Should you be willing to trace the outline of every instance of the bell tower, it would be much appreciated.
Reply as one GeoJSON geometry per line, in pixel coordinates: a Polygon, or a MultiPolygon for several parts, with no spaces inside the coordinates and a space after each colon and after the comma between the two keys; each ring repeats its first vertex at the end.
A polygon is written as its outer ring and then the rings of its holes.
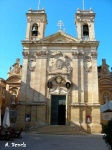
{"type": "Polygon", "coordinates": [[[30,9],[28,12],[27,14],[26,12],[27,22],[26,36],[26,40],[31,41],[29,40],[33,40],[37,41],[35,40],[39,40],[43,38],[44,38],[45,26],[46,28],[47,21],[47,17],[45,11],[46,10],[34,10],[30,9]]]}
{"type": "Polygon", "coordinates": [[[92,9],[88,10],[82,10],[78,9],[76,13],[76,18],[75,22],[77,29],[78,39],[90,41],[95,41],[95,36],[94,25],[95,13],[93,13],[92,9]]]}

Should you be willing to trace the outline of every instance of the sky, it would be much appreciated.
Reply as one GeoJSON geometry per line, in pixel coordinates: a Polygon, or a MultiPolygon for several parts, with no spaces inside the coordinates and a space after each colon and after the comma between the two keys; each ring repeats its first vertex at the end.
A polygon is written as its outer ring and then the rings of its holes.
{"type": "MultiPolygon", "coordinates": [[[[7,74],[10,66],[11,66],[15,63],[16,59],[16,58],[20,58],[20,63],[22,64],[23,59],[22,54],[23,49],[21,44],[21,40],[24,40],[26,35],[26,24],[27,26],[26,14],[31,7],[34,11],[38,9],[38,2],[39,0],[0,0],[0,78],[8,79],[7,78],[7,74]]],[[[100,43],[98,49],[98,65],[99,67],[102,63],[102,59],[106,59],[107,64],[110,66],[109,69],[112,67],[112,0],[84,0],[84,9],[88,11],[91,7],[93,10],[95,14],[96,12],[95,23],[95,34],[96,40],[101,42],[100,43]]],[[[83,5],[82,0],[40,0],[40,5],[39,8],[42,9],[44,8],[46,13],[47,13],[47,17],[48,23],[46,27],[45,36],[48,36],[57,32],[58,32],[59,28],[57,25],[58,21],[62,19],[64,26],[66,33],[71,35],[76,38],[77,38],[77,36],[76,27],[74,23],[75,21],[75,14],[78,8],[82,10],[83,9],[83,5]]]]}

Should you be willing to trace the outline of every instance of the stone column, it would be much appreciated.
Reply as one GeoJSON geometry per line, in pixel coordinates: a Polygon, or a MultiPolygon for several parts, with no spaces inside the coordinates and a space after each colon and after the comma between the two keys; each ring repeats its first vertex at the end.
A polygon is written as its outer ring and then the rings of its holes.
{"type": "Polygon", "coordinates": [[[80,106],[80,119],[81,127],[85,130],[87,130],[86,117],[86,107],[82,106],[81,108],[80,106]]]}
{"type": "Polygon", "coordinates": [[[31,32],[30,27],[30,23],[31,25],[30,20],[29,18],[27,24],[26,36],[26,40],[29,40],[31,32]]]}
{"type": "Polygon", "coordinates": [[[92,52],[92,83],[93,87],[92,92],[92,102],[95,103],[99,103],[99,99],[98,90],[98,77],[97,64],[97,52],[92,52]]]}
{"type": "Polygon", "coordinates": [[[101,133],[102,128],[100,124],[101,123],[100,120],[100,110],[99,106],[96,106],[92,107],[92,118],[91,129],[91,133],[101,133]]]}
{"type": "Polygon", "coordinates": [[[73,49],[72,52],[73,58],[72,62],[73,60],[72,64],[73,62],[73,66],[72,79],[72,104],[76,104],[74,103],[78,104],[78,54],[77,49],[73,49]]]}
{"type": "Polygon", "coordinates": [[[73,107],[75,106],[71,107],[71,125],[78,126],[80,126],[80,110],[79,106],[77,106],[73,107]]]}
{"type": "Polygon", "coordinates": [[[28,66],[27,77],[27,81],[26,86],[27,84],[26,91],[26,101],[28,101],[32,102],[34,98],[34,90],[35,76],[35,69],[36,61],[35,54],[33,53],[31,53],[29,59],[28,66]]]}
{"type": "Polygon", "coordinates": [[[34,97],[34,101],[43,102],[45,102],[46,98],[45,95],[46,97],[46,73],[47,61],[47,57],[46,59],[47,55],[47,53],[44,49],[44,51],[37,52],[36,55],[37,55],[36,66],[35,73],[36,71],[35,80],[35,90],[34,97]]]}
{"type": "Polygon", "coordinates": [[[47,64],[46,53],[41,60],[41,73],[40,71],[41,75],[40,86],[40,102],[45,102],[46,100],[46,87],[47,89],[46,82],[46,73],[47,67],[46,69],[47,65],[46,62],[47,64]]]}
{"type": "Polygon", "coordinates": [[[20,101],[25,101],[25,97],[26,85],[27,76],[28,62],[28,54],[29,56],[28,52],[23,52],[24,60],[23,58],[22,72],[21,82],[20,95],[20,101]]]}
{"type": "Polygon", "coordinates": [[[92,103],[92,85],[93,87],[92,82],[92,73],[91,69],[92,71],[91,57],[92,56],[85,56],[84,63],[84,99],[86,103],[92,103]]]}
{"type": "Polygon", "coordinates": [[[92,103],[92,91],[93,93],[92,89],[92,85],[93,87],[92,82],[92,72],[88,72],[87,76],[88,78],[88,103],[92,103]]]}
{"type": "Polygon", "coordinates": [[[76,21],[77,32],[78,34],[78,39],[81,39],[82,37],[82,30],[81,23],[76,21]]]}
{"type": "Polygon", "coordinates": [[[41,80],[41,72],[40,74],[41,70],[41,59],[42,58],[38,57],[38,55],[36,56],[36,60],[35,73],[35,82],[34,95],[34,102],[39,102],[40,94],[40,86],[41,82],[40,84],[41,80]]]}
{"type": "Polygon", "coordinates": [[[79,51],[79,55],[78,68],[79,68],[78,73],[78,97],[79,101],[78,99],[79,103],[84,103],[84,68],[83,61],[84,53],[82,50],[80,53],[79,51]]]}

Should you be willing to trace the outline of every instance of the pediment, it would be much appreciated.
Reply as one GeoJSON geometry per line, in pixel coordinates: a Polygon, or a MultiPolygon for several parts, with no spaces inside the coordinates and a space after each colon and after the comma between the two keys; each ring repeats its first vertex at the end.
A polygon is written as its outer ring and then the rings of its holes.
{"type": "Polygon", "coordinates": [[[75,38],[67,34],[62,32],[61,30],[60,32],[58,32],[47,37],[46,37],[40,41],[43,43],[45,42],[46,44],[46,42],[49,43],[77,43],[78,39],[75,38]]]}

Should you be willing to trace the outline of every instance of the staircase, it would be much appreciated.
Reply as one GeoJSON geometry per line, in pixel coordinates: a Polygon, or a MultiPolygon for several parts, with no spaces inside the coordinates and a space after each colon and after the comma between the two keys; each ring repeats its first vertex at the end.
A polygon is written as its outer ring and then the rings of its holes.
{"type": "Polygon", "coordinates": [[[47,134],[62,135],[70,135],[83,134],[87,134],[84,129],[82,129],[79,127],[68,126],[60,125],[62,126],[54,125],[56,126],[52,125],[54,126],[45,126],[40,128],[35,131],[33,131],[33,133],[40,134],[47,134]]]}

